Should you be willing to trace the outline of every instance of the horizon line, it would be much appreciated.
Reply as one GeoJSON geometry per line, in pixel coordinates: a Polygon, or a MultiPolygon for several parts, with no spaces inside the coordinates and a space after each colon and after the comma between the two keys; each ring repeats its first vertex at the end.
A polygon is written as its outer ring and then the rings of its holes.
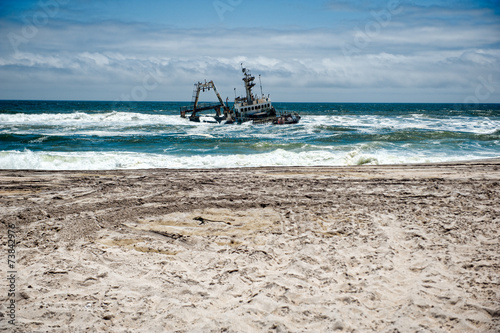
{"type": "MultiPolygon", "coordinates": [[[[468,105],[481,105],[500,104],[500,102],[484,102],[478,103],[450,102],[355,102],[349,101],[341,102],[321,101],[315,102],[293,101],[274,101],[271,103],[283,103],[306,104],[445,104],[468,105]]],[[[105,100],[79,99],[0,99],[0,102],[15,102],[13,101],[22,102],[95,102],[118,103],[193,103],[189,101],[177,101],[173,100],[159,101],[127,101],[105,100]]],[[[228,103],[234,103],[233,101],[228,103]]]]}

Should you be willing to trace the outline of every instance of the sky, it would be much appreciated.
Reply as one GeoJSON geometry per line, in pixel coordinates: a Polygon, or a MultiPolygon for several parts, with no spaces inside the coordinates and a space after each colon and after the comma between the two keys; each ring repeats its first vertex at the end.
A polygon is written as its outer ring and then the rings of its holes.
{"type": "MultiPolygon", "coordinates": [[[[183,0],[135,0],[1,0],[0,5],[0,99],[143,101],[190,101],[194,82],[213,80],[224,99],[244,94],[241,63],[256,76],[261,75],[263,92],[277,102],[325,102],[500,103],[500,0],[351,0],[183,0]]],[[[201,99],[213,100],[215,96],[205,95],[201,99]]]]}

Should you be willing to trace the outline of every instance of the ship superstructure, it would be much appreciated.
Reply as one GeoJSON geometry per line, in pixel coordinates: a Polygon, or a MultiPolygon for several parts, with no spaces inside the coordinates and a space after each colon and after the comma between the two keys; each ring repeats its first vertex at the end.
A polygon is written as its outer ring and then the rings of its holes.
{"type": "Polygon", "coordinates": [[[234,108],[235,114],[237,119],[259,119],[272,118],[276,117],[276,111],[272,105],[271,99],[268,94],[267,98],[262,92],[262,85],[261,88],[261,96],[255,95],[253,94],[252,89],[255,85],[255,77],[251,74],[250,70],[242,67],[242,72],[244,75],[243,79],[246,93],[245,97],[235,97],[234,108]]]}

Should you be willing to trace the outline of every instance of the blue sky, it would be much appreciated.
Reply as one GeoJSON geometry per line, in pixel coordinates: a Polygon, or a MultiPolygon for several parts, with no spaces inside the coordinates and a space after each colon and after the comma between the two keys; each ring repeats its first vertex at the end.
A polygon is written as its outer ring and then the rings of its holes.
{"type": "Polygon", "coordinates": [[[238,94],[244,94],[239,66],[242,61],[255,74],[261,74],[265,93],[270,93],[273,100],[287,102],[407,102],[500,103],[500,0],[469,1],[365,0],[272,1],[250,0],[123,1],[65,0],[3,0],[0,4],[0,99],[127,100],[183,101],[190,100],[193,83],[203,80],[214,80],[221,94],[233,98],[236,87],[238,94]]]}

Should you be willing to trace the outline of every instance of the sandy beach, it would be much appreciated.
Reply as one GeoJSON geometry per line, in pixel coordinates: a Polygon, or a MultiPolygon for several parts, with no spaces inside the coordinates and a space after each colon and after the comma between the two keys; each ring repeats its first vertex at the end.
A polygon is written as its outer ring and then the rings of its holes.
{"type": "Polygon", "coordinates": [[[458,163],[391,166],[264,168],[200,170],[36,171],[0,170],[0,231],[2,243],[2,287],[0,295],[0,327],[9,332],[398,332],[499,332],[500,325],[500,159],[458,163]],[[8,230],[13,224],[16,231],[16,327],[8,324],[7,248],[8,230]]]}

